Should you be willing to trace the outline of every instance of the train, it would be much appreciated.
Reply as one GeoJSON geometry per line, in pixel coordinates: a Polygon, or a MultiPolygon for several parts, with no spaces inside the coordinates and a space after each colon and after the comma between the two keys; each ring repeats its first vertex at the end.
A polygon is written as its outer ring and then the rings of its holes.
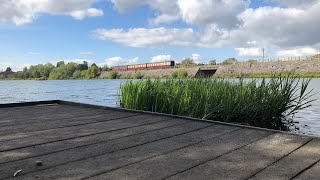
{"type": "Polygon", "coordinates": [[[114,66],[113,65],[112,70],[121,71],[134,71],[138,70],[153,69],[158,69],[173,68],[175,65],[175,61],[167,61],[163,62],[148,63],[142,64],[128,65],[118,66],[114,66]]]}

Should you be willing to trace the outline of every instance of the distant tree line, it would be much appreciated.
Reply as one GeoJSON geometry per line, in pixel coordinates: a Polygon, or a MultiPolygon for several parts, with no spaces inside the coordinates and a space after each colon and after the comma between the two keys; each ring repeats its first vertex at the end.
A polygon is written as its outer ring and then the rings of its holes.
{"type": "Polygon", "coordinates": [[[109,70],[109,68],[105,66],[106,67],[98,67],[94,62],[90,67],[86,61],[83,61],[83,63],[78,63],[70,62],[66,64],[64,61],[59,61],[55,67],[52,63],[34,65],[28,68],[26,67],[21,71],[16,72],[12,72],[11,68],[9,66],[5,72],[0,73],[0,78],[19,79],[36,79],[45,80],[49,79],[51,80],[74,79],[92,79],[96,78],[100,75],[101,71],[109,70]]]}

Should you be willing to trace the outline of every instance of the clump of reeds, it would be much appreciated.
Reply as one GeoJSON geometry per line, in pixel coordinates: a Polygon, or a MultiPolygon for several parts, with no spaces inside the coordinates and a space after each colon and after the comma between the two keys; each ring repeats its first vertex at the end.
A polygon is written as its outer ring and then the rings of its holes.
{"type": "Polygon", "coordinates": [[[259,127],[282,130],[288,130],[292,123],[292,118],[298,111],[308,107],[313,100],[310,100],[312,94],[307,89],[310,80],[302,80],[295,77],[289,76],[285,78],[281,77],[277,78],[253,80],[244,80],[202,79],[179,79],[130,81],[120,86],[120,93],[121,97],[120,106],[125,108],[179,115],[211,120],[229,122],[246,124],[259,127]]]}

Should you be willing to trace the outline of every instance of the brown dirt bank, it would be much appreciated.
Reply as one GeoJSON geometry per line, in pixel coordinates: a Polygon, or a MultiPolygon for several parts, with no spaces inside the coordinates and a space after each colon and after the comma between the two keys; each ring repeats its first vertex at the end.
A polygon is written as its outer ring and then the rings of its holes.
{"type": "MultiPolygon", "coordinates": [[[[315,60],[293,61],[283,61],[267,62],[245,63],[241,63],[233,65],[226,65],[204,66],[200,66],[188,68],[179,68],[181,69],[185,69],[190,77],[194,77],[198,72],[199,70],[204,69],[215,69],[217,70],[214,76],[235,76],[243,74],[266,74],[295,72],[296,73],[320,73],[320,59],[313,59],[315,60]]],[[[174,68],[170,69],[166,69],[146,70],[138,70],[144,78],[149,77],[153,78],[156,77],[171,77],[174,71],[178,71],[178,68],[174,68]]],[[[133,71],[119,71],[117,75],[121,78],[131,77],[137,72],[133,71]]],[[[110,72],[102,72],[100,78],[107,78],[109,73],[110,72]]]]}

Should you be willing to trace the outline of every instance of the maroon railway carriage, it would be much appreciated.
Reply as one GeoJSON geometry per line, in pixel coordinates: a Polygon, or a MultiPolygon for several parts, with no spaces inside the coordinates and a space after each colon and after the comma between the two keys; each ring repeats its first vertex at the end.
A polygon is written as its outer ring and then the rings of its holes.
{"type": "Polygon", "coordinates": [[[167,61],[165,62],[158,62],[152,63],[140,64],[130,65],[120,66],[116,66],[112,67],[113,70],[122,71],[138,70],[151,69],[159,69],[170,68],[175,66],[175,62],[173,61],[167,61]]]}
{"type": "Polygon", "coordinates": [[[147,69],[157,69],[168,68],[173,67],[175,66],[175,62],[173,61],[167,61],[165,62],[159,62],[151,63],[147,63],[147,69]]]}
{"type": "Polygon", "coordinates": [[[128,66],[126,65],[122,66],[114,66],[113,65],[112,70],[121,71],[127,71],[128,69],[127,70],[128,66]]]}
{"type": "Polygon", "coordinates": [[[146,64],[137,64],[135,65],[130,65],[126,66],[129,67],[126,69],[131,70],[141,70],[146,69],[146,64]]]}

